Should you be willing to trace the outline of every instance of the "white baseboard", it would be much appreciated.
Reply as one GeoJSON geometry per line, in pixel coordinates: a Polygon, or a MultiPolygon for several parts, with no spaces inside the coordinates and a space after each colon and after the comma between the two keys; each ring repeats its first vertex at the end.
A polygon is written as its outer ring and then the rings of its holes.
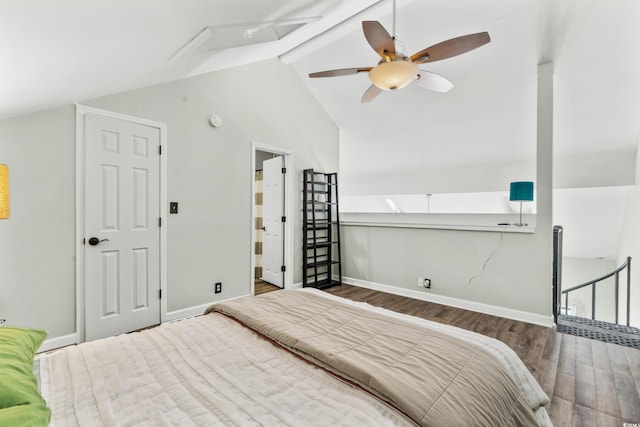
{"type": "MultiPolygon", "coordinates": [[[[343,277],[343,283],[365,288],[426,301],[483,313],[539,325],[547,327],[554,327],[553,318],[533,313],[520,311],[497,306],[433,294],[427,294],[419,291],[401,288],[394,286],[347,277],[343,277]]],[[[211,305],[217,302],[230,301],[243,296],[239,296],[221,301],[212,302],[167,313],[165,321],[175,321],[200,315],[211,305]]],[[[38,353],[47,351],[78,343],[76,333],[74,333],[58,337],[47,339],[38,350],[38,353]]],[[[302,288],[302,282],[292,284],[293,289],[302,288]]]]}
{"type": "Polygon", "coordinates": [[[433,294],[429,294],[414,290],[352,278],[347,277],[343,277],[343,283],[365,288],[426,301],[496,316],[539,325],[547,327],[554,327],[553,316],[547,316],[481,303],[433,294]]]}
{"type": "MultiPolygon", "coordinates": [[[[165,322],[176,321],[195,316],[202,315],[207,308],[213,304],[218,302],[229,301],[243,296],[240,296],[220,301],[216,301],[196,306],[170,312],[166,314],[165,322]]],[[[39,353],[63,347],[70,345],[74,345],[78,343],[78,337],[76,333],[67,335],[48,339],[47,338],[37,351],[39,353]]]]}
{"type": "Polygon", "coordinates": [[[38,350],[37,352],[39,353],[59,348],[71,345],[75,345],[77,342],[77,337],[76,332],[72,334],[64,335],[65,336],[56,337],[45,340],[38,350]]]}
{"type": "Polygon", "coordinates": [[[216,301],[196,306],[178,310],[170,312],[167,312],[165,319],[166,322],[174,321],[196,316],[202,315],[207,308],[216,303],[230,301],[247,295],[241,295],[241,296],[230,298],[224,300],[216,301]]]}

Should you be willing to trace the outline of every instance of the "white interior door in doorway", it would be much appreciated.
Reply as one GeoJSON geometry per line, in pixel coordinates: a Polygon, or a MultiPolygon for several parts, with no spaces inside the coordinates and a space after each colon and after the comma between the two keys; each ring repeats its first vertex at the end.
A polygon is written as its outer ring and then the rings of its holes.
{"type": "Polygon", "coordinates": [[[279,156],[263,161],[263,248],[262,259],[263,263],[262,274],[262,280],[282,288],[283,284],[284,246],[283,240],[284,188],[283,157],[279,156]]]}
{"type": "Polygon", "coordinates": [[[85,269],[84,273],[85,293],[85,338],[90,340],[122,333],[160,323],[160,130],[152,126],[100,115],[86,114],[84,118],[85,140],[85,240],[84,251],[85,269]]]}

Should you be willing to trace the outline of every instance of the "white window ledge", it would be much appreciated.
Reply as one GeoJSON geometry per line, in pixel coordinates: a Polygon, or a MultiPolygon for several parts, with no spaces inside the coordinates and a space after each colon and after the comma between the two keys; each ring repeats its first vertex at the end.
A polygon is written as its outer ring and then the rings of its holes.
{"type": "Polygon", "coordinates": [[[535,233],[535,215],[523,215],[523,223],[528,224],[524,226],[515,225],[519,220],[519,216],[511,214],[455,214],[399,213],[358,213],[340,212],[340,224],[347,226],[387,227],[408,228],[442,229],[451,230],[505,232],[518,233],[535,233]]]}

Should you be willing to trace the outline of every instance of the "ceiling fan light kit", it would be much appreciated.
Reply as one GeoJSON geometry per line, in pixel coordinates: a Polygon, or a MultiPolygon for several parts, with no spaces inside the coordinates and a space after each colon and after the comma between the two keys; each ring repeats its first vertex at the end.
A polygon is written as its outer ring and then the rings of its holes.
{"type": "MultiPolygon", "coordinates": [[[[396,38],[394,34],[393,38],[378,21],[363,21],[362,26],[365,37],[370,45],[382,59],[375,67],[364,67],[340,69],[317,72],[308,74],[310,78],[345,76],[367,72],[372,85],[366,90],[361,99],[362,103],[370,102],[383,91],[392,91],[403,88],[413,83],[422,88],[437,92],[447,92],[455,86],[446,78],[435,73],[419,69],[419,65],[445,59],[468,52],[490,42],[490,37],[487,32],[477,33],[458,37],[438,43],[415,53],[410,57],[396,53],[396,38]]],[[[395,33],[395,0],[394,2],[393,14],[394,18],[394,33],[395,33]]]]}
{"type": "Polygon", "coordinates": [[[384,59],[375,67],[369,71],[369,78],[374,85],[383,90],[394,90],[404,88],[415,80],[418,73],[418,65],[414,63],[408,58],[404,56],[399,56],[388,62],[384,59]]]}

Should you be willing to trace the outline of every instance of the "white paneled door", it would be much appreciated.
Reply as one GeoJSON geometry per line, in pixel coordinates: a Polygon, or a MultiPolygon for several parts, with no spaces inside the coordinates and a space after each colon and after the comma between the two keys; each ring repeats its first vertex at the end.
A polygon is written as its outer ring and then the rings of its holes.
{"type": "Polygon", "coordinates": [[[160,323],[160,202],[160,129],[142,124],[98,115],[86,114],[84,127],[86,148],[85,180],[85,332],[86,340],[92,340],[154,325],[160,323]]]}
{"type": "Polygon", "coordinates": [[[283,242],[284,188],[283,157],[279,156],[263,162],[263,254],[262,252],[263,274],[262,279],[267,282],[282,288],[283,284],[284,247],[283,242]]]}

